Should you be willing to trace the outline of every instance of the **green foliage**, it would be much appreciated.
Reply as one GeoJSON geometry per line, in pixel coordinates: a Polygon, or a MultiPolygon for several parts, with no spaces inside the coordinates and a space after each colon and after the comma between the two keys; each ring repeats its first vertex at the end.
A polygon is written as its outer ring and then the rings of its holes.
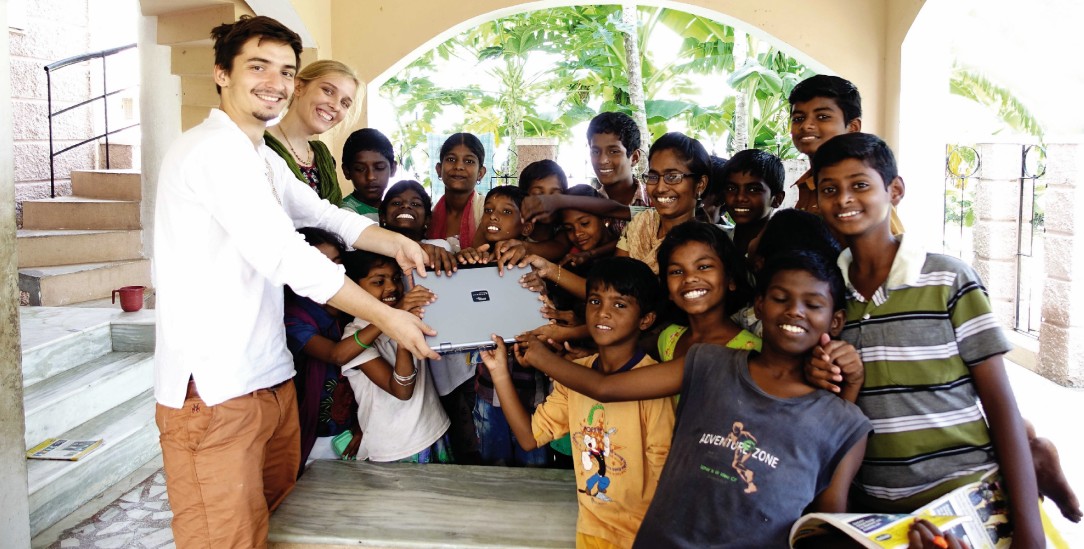
{"type": "Polygon", "coordinates": [[[1041,138],[1043,137],[1043,129],[1041,125],[1019,98],[1008,89],[994,82],[983,74],[968,68],[954,64],[950,78],[950,92],[975,102],[988,108],[1007,126],[1016,131],[1041,138]]]}
{"type": "Polygon", "coordinates": [[[945,223],[960,225],[971,229],[975,222],[975,215],[973,205],[973,200],[964,197],[965,196],[959,189],[946,189],[945,216],[945,223]]]}
{"type": "MultiPolygon", "coordinates": [[[[380,92],[396,109],[398,126],[393,133],[393,142],[418,144],[400,151],[401,163],[407,171],[430,160],[421,156],[427,133],[443,129],[431,127],[448,106],[463,111],[462,129],[496,134],[499,146],[513,148],[516,137],[553,137],[569,141],[571,128],[593,117],[598,112],[610,110],[631,113],[623,33],[634,29],[623,27],[620,5],[554,7],[485,22],[429,51],[381,86],[380,92]],[[455,89],[442,89],[430,80],[440,62],[452,59],[470,60],[499,84],[497,89],[485,89],[469,82],[455,89]],[[538,56],[551,56],[553,61],[538,69],[538,56]],[[551,112],[544,111],[544,105],[557,105],[551,112]]],[[[759,43],[753,43],[751,60],[734,59],[734,29],[711,19],[662,7],[639,7],[637,35],[640,41],[641,67],[648,124],[653,138],[678,122],[692,135],[714,141],[732,133],[736,117],[734,95],[745,92],[749,101],[751,143],[787,158],[796,154],[790,143],[785,99],[795,82],[813,73],[792,58],[759,43]],[[668,27],[683,38],[675,59],[657,59],[647,47],[653,31],[668,27]],[[704,75],[729,75],[730,89],[717,90],[718,104],[703,104],[698,100],[704,75]]]]}
{"type": "Polygon", "coordinates": [[[970,178],[979,170],[979,157],[977,151],[972,146],[958,145],[949,145],[946,152],[945,225],[952,224],[969,228],[975,224],[974,201],[974,188],[968,185],[970,178]]]}

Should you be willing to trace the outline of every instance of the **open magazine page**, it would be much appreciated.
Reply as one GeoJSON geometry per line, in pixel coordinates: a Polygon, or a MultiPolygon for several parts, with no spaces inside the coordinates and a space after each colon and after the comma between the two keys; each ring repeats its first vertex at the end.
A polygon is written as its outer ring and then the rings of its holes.
{"type": "Polygon", "coordinates": [[[867,548],[906,548],[908,544],[907,533],[916,517],[925,518],[947,533],[951,533],[969,544],[972,549],[999,549],[1008,547],[1011,541],[1011,530],[1007,515],[1008,506],[996,478],[988,478],[963,486],[930,503],[909,515],[875,514],[871,513],[845,514],[813,513],[800,518],[791,529],[791,547],[801,540],[836,531],[842,532],[867,548]]]}
{"type": "Polygon", "coordinates": [[[49,438],[27,451],[27,459],[43,459],[76,461],[97,449],[103,443],[103,439],[93,440],[79,440],[55,439],[49,438]]]}

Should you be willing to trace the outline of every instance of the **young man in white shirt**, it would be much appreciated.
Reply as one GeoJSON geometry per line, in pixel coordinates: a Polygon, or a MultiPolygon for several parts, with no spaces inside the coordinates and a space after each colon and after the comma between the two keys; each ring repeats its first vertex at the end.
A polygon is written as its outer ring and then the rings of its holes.
{"type": "Polygon", "coordinates": [[[179,137],[162,162],[156,208],[155,269],[157,300],[155,396],[175,541],[178,547],[265,547],[269,514],[293,487],[299,464],[300,445],[293,363],[283,335],[283,284],[288,284],[297,293],[371,321],[418,357],[436,355],[425,346],[424,335],[435,333],[412,314],[382,304],[345,277],[341,269],[304,241],[294,228],[313,225],[337,233],[355,247],[394,257],[406,271],[416,269],[424,276],[424,255],[418,244],[318,198],[262,140],[266,123],[279,115],[292,93],[302,45],[297,34],[268,17],[246,17],[212,29],[215,53],[214,79],[222,101],[204,122],[179,137]]]}

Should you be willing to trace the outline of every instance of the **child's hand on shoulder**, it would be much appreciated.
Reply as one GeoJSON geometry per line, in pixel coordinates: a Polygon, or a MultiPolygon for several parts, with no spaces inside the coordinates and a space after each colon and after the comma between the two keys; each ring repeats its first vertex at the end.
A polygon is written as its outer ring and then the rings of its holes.
{"type": "Polygon", "coordinates": [[[864,382],[864,366],[857,351],[851,344],[838,340],[831,340],[828,334],[822,334],[820,344],[813,348],[810,359],[807,363],[805,370],[807,381],[816,387],[839,394],[844,386],[860,388],[864,382]]]}
{"type": "Polygon", "coordinates": [[[463,248],[456,256],[459,264],[485,264],[489,262],[491,258],[489,251],[490,244],[485,244],[477,248],[463,248]]]}
{"type": "Polygon", "coordinates": [[[507,363],[507,348],[502,338],[495,334],[491,334],[491,338],[496,345],[495,349],[484,350],[479,353],[482,360],[489,371],[492,378],[495,380],[502,376],[509,375],[507,363]]]}
{"type": "Polygon", "coordinates": [[[424,318],[424,307],[432,303],[436,300],[436,296],[430,290],[423,286],[419,285],[414,285],[400,300],[396,307],[401,310],[414,314],[420,318],[424,318]]]}

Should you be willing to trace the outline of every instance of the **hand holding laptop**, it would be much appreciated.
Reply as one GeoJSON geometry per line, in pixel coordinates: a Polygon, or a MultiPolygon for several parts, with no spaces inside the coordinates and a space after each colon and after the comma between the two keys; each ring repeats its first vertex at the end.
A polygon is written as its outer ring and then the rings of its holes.
{"type": "Polygon", "coordinates": [[[475,248],[464,248],[457,254],[457,258],[460,263],[472,265],[485,265],[491,263],[496,265],[499,276],[503,276],[505,270],[512,267],[524,267],[529,264],[523,261],[528,255],[525,245],[522,241],[515,239],[509,239],[492,244],[487,243],[475,248]]]}
{"type": "MultiPolygon", "coordinates": [[[[426,289],[441,298],[423,305],[427,323],[437,330],[438,335],[425,338],[429,347],[442,354],[489,348],[493,345],[489,335],[494,333],[515,334],[534,329],[546,323],[540,311],[536,294],[520,286],[518,272],[513,276],[502,277],[495,267],[461,268],[453,274],[436,275],[426,278],[426,289]]],[[[406,276],[406,287],[414,288],[413,280],[406,276]]],[[[507,267],[514,271],[523,270],[517,267],[507,267]]],[[[504,341],[513,341],[509,336],[504,341]]]]}
{"type": "Polygon", "coordinates": [[[419,319],[424,319],[425,307],[430,304],[436,301],[436,295],[431,292],[428,288],[418,285],[413,285],[410,289],[406,291],[398,303],[397,308],[415,314],[419,319]]]}

